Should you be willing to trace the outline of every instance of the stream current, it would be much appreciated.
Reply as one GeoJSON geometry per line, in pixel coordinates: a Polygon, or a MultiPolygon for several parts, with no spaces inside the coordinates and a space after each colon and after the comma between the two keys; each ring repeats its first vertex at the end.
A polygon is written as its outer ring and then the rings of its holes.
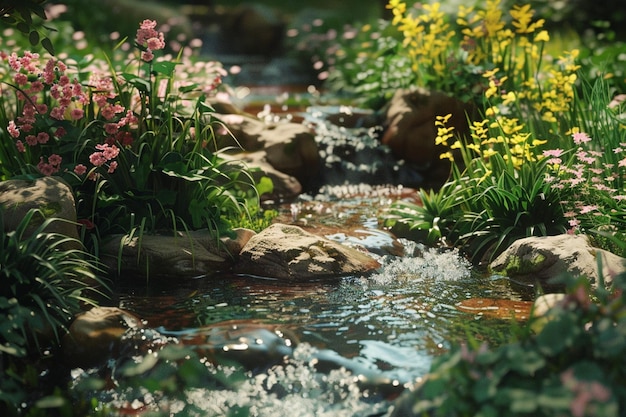
{"type": "MultiPolygon", "coordinates": [[[[120,382],[101,392],[100,399],[122,414],[140,414],[147,410],[178,416],[381,416],[386,414],[399,394],[415,385],[429,370],[434,358],[451,348],[470,339],[495,345],[505,341],[511,325],[510,320],[493,319],[483,315],[460,310],[457,304],[473,298],[522,300],[530,298],[501,277],[487,276],[472,270],[471,265],[454,250],[426,248],[407,240],[396,239],[381,226],[381,216],[394,200],[412,195],[399,184],[382,187],[344,181],[343,185],[328,185],[315,195],[303,195],[295,201],[279,206],[279,220],[317,229],[330,239],[368,250],[383,266],[372,275],[338,277],[321,281],[288,283],[261,276],[241,276],[223,273],[193,279],[130,283],[116,287],[119,306],[139,316],[154,333],[172,340],[192,337],[206,327],[235,323],[245,331],[246,324],[280,326],[294,340],[286,360],[255,369],[243,369],[229,362],[208,365],[221,379],[233,382],[220,386],[181,386],[176,396],[157,394],[146,389],[122,389],[120,382]]],[[[347,129],[329,126],[318,129],[321,152],[328,152],[328,146],[337,146],[337,138],[350,149],[376,146],[373,141],[362,140],[372,128],[347,129]]],[[[354,161],[341,162],[329,153],[328,171],[339,166],[339,173],[359,167],[354,161]]],[[[90,377],[90,370],[74,370],[74,384],[90,377]]],[[[369,165],[368,172],[357,173],[360,180],[371,174],[380,177],[369,165]]],[[[382,164],[396,171],[397,166],[382,164]]],[[[136,363],[145,360],[135,355],[136,363]]]]}

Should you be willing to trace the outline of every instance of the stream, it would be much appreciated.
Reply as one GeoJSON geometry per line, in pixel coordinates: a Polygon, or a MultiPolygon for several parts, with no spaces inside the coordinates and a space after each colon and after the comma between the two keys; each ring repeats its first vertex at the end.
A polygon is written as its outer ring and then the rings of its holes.
{"type": "MultiPolygon", "coordinates": [[[[395,200],[413,198],[414,193],[400,183],[411,175],[372,140],[372,127],[358,126],[348,129],[324,122],[328,107],[311,108],[301,117],[317,125],[321,152],[326,154],[326,183],[319,191],[273,206],[279,211],[278,221],[296,224],[344,244],[364,249],[378,259],[382,267],[370,276],[345,276],[311,282],[287,283],[269,278],[222,273],[177,281],[133,282],[119,283],[115,289],[119,307],[138,315],[147,326],[136,338],[166,344],[182,341],[193,348],[198,360],[216,379],[205,383],[183,384],[170,392],[135,386],[129,375],[152,373],[154,379],[162,378],[154,360],[146,364],[147,357],[156,356],[157,348],[127,354],[137,372],[118,372],[126,364],[112,359],[107,366],[111,381],[97,396],[121,415],[140,415],[147,411],[158,411],[160,415],[195,416],[384,416],[400,393],[413,387],[426,374],[435,358],[452,347],[470,340],[495,346],[507,340],[512,320],[490,317],[488,309],[463,309],[458,306],[472,300],[494,299],[515,302],[532,300],[532,296],[501,277],[485,275],[473,270],[470,264],[454,250],[433,249],[395,237],[381,225],[381,217],[395,200]],[[340,159],[328,148],[342,145],[351,159],[340,159]],[[364,151],[368,158],[377,153],[380,165],[358,162],[364,151]],[[226,341],[211,348],[202,345],[217,335],[226,341]]],[[[85,383],[103,370],[73,370],[73,384],[85,383]]],[[[169,361],[177,373],[183,373],[185,361],[169,361]]]]}

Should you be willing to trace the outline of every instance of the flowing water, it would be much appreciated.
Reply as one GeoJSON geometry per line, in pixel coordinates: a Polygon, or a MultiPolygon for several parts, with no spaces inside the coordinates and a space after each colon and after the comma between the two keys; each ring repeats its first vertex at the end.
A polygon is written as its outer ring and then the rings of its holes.
{"type": "MultiPolygon", "coordinates": [[[[287,283],[262,276],[241,276],[223,273],[193,279],[160,281],[120,285],[116,290],[120,307],[138,315],[147,325],[137,338],[163,341],[164,345],[185,340],[197,347],[199,338],[215,335],[215,328],[242,332],[242,336],[218,346],[219,356],[198,348],[199,361],[216,379],[206,383],[184,384],[169,392],[139,388],[122,380],[130,373],[115,376],[115,369],[123,367],[119,362],[109,362],[112,383],[101,391],[100,398],[122,414],[139,414],[151,410],[159,410],[165,415],[196,416],[365,416],[384,415],[401,392],[414,386],[428,371],[435,358],[455,345],[471,340],[496,345],[505,341],[512,322],[457,308],[463,301],[479,298],[521,300],[531,298],[500,277],[492,277],[473,271],[469,263],[455,251],[426,248],[409,241],[396,239],[380,226],[380,217],[394,200],[411,197],[411,193],[400,186],[380,187],[352,184],[325,188],[317,195],[305,195],[293,202],[281,205],[279,220],[301,225],[342,243],[366,249],[381,262],[381,268],[369,276],[347,276],[310,282],[287,283]],[[278,340],[266,339],[268,329],[280,329],[278,340]],[[237,361],[248,366],[235,365],[228,354],[238,350],[237,361]]],[[[146,357],[134,352],[131,360],[140,367],[130,375],[153,369],[154,362],[146,363],[146,357]]],[[[320,143],[341,133],[347,138],[353,133],[332,126],[323,129],[320,143]]],[[[87,380],[97,371],[74,370],[75,385],[87,380]]],[[[186,369],[179,359],[171,362],[179,374],[186,369]]],[[[357,135],[365,135],[369,128],[358,128],[357,135]]],[[[359,140],[360,146],[370,146],[368,141],[359,140]]],[[[155,356],[158,349],[150,349],[148,353],[155,356]]]]}

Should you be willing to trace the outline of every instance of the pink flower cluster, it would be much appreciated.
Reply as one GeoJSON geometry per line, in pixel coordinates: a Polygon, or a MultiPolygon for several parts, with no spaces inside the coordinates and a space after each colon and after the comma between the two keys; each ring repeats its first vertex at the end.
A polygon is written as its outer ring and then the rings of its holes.
{"type": "Polygon", "coordinates": [[[610,389],[598,382],[594,381],[588,381],[577,379],[572,368],[570,368],[561,374],[560,378],[564,387],[570,390],[575,396],[570,405],[570,411],[572,416],[577,417],[582,417],[590,415],[595,415],[595,404],[603,403],[609,400],[612,394],[610,389]]]}
{"type": "Polygon", "coordinates": [[[146,19],[141,23],[136,35],[136,42],[140,47],[146,49],[142,52],[141,59],[148,63],[154,59],[153,51],[163,49],[165,46],[164,36],[162,32],[157,32],[155,29],[157,24],[156,21],[146,19]]]}
{"type": "Polygon", "coordinates": [[[120,151],[118,147],[114,145],[104,144],[100,144],[95,146],[98,151],[91,154],[89,158],[90,162],[96,167],[104,166],[106,164],[108,167],[108,173],[113,173],[118,165],[118,161],[113,161],[118,155],[120,151]]]}
{"type": "Polygon", "coordinates": [[[625,175],[618,169],[626,167],[626,143],[621,143],[612,152],[620,158],[616,163],[607,162],[606,154],[596,150],[583,148],[593,140],[586,133],[577,132],[572,134],[572,141],[579,146],[573,155],[574,159],[568,164],[563,164],[562,157],[565,152],[561,149],[545,150],[543,155],[555,171],[555,175],[546,177],[546,181],[552,184],[553,189],[567,190],[571,194],[572,200],[564,202],[567,210],[564,214],[568,217],[570,226],[574,229],[580,226],[579,216],[586,215],[592,215],[596,216],[601,214],[601,206],[596,203],[602,200],[597,198],[600,193],[617,202],[626,201],[626,190],[619,188],[617,180],[625,175]]]}
{"type": "MultiPolygon", "coordinates": [[[[16,140],[15,145],[19,152],[26,153],[26,145],[31,147],[47,144],[52,136],[61,137],[66,131],[61,128],[50,128],[45,119],[78,121],[84,117],[83,107],[89,103],[89,96],[83,89],[82,85],[76,79],[72,80],[66,73],[67,67],[62,61],[52,58],[48,59],[42,66],[39,54],[27,51],[20,57],[15,53],[9,54],[0,54],[0,58],[7,61],[10,67],[15,73],[13,77],[14,86],[17,91],[17,98],[21,105],[22,111],[14,120],[10,120],[7,127],[8,134],[16,140]],[[46,100],[45,89],[52,100],[46,100]]],[[[61,158],[57,155],[51,155],[48,159],[42,158],[37,166],[44,175],[50,175],[58,171],[61,158]]]]}
{"type": "Polygon", "coordinates": [[[37,166],[40,172],[45,175],[48,176],[52,175],[60,170],[60,167],[62,160],[61,156],[54,154],[48,157],[46,162],[45,157],[41,157],[39,162],[37,166]]]}

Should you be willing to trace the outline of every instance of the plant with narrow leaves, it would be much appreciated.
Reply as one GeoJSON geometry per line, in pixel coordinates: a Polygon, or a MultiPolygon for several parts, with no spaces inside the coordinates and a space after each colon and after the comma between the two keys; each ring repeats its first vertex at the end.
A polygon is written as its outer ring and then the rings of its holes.
{"type": "MultiPolygon", "coordinates": [[[[0,287],[0,310],[5,318],[0,324],[0,352],[14,357],[23,357],[44,347],[44,343],[58,343],[74,315],[80,311],[83,305],[96,305],[95,297],[101,297],[106,287],[102,280],[95,275],[99,270],[97,261],[84,251],[70,247],[81,247],[81,243],[73,238],[56,233],[50,233],[45,230],[52,222],[67,221],[53,218],[46,219],[40,210],[30,210],[14,231],[0,233],[0,279],[3,283],[0,287]]],[[[0,227],[3,223],[2,215],[0,211],[0,227]]]]}
{"type": "Polygon", "coordinates": [[[419,203],[400,200],[393,204],[385,221],[388,226],[394,226],[398,227],[402,224],[408,225],[410,231],[421,231],[420,240],[431,246],[442,244],[455,240],[454,228],[460,214],[459,206],[463,201],[459,194],[449,189],[458,186],[448,181],[439,191],[421,189],[417,191],[419,203]]]}

